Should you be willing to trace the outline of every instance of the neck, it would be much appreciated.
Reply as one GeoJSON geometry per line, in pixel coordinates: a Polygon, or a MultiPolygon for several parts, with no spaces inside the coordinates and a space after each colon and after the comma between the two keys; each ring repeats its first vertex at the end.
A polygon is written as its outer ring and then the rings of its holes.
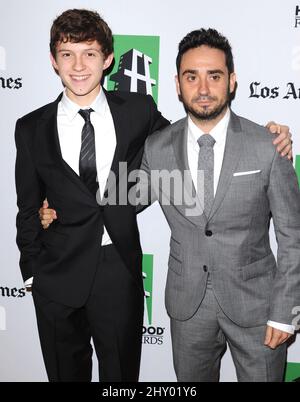
{"type": "Polygon", "coordinates": [[[228,109],[228,107],[226,107],[217,117],[211,120],[207,119],[200,119],[189,113],[189,116],[197,127],[201,130],[206,133],[209,133],[222,119],[225,115],[228,109]]]}
{"type": "Polygon", "coordinates": [[[102,89],[100,85],[99,86],[89,93],[85,95],[80,96],[80,95],[75,94],[67,89],[66,90],[66,94],[69,99],[76,104],[81,107],[90,106],[94,101],[95,100],[102,89]]]}

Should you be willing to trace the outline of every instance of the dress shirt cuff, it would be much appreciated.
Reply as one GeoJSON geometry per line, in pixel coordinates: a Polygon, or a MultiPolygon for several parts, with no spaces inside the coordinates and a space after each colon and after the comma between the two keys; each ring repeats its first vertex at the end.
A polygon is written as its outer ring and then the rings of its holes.
{"type": "Polygon", "coordinates": [[[33,277],[32,277],[28,279],[24,282],[25,287],[31,287],[33,282],[33,277]]]}
{"type": "Polygon", "coordinates": [[[294,334],[295,330],[295,326],[293,325],[289,325],[276,322],[272,321],[269,321],[268,320],[267,325],[285,332],[292,334],[294,334]]]}

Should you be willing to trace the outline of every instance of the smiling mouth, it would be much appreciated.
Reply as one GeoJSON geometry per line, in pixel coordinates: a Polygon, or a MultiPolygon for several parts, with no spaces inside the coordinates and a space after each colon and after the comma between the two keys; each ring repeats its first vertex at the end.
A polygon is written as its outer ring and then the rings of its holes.
{"type": "Polygon", "coordinates": [[[85,80],[89,78],[89,75],[85,75],[77,76],[71,75],[72,80],[80,82],[85,80]]]}

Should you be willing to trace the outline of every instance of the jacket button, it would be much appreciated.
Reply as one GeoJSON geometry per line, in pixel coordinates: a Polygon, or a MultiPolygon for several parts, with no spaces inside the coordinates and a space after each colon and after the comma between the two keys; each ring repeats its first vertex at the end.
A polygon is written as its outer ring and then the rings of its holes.
{"type": "Polygon", "coordinates": [[[203,267],[203,271],[206,272],[208,271],[208,268],[205,264],[203,267]]]}
{"type": "Polygon", "coordinates": [[[206,236],[211,237],[213,233],[212,232],[211,230],[206,230],[205,233],[206,236]]]}

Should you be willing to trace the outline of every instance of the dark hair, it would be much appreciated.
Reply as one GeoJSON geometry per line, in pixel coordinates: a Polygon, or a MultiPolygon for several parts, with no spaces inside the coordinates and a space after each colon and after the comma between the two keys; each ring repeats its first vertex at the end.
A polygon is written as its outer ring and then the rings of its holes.
{"type": "Polygon", "coordinates": [[[101,47],[102,52],[105,58],[113,52],[113,39],[111,30],[105,21],[100,16],[97,12],[84,9],[69,9],[64,12],[53,21],[50,33],[50,51],[54,58],[56,57],[56,47],[58,43],[64,42],[71,42],[75,43],[96,40],[101,47]]]}
{"type": "Polygon", "coordinates": [[[230,75],[234,70],[234,65],[232,51],[231,47],[227,39],[217,31],[211,28],[207,29],[201,28],[201,29],[193,31],[188,34],[183,38],[179,44],[178,50],[178,54],[176,60],[177,73],[179,74],[180,66],[182,57],[184,53],[191,49],[199,47],[203,45],[223,51],[225,53],[226,65],[230,75]]]}

